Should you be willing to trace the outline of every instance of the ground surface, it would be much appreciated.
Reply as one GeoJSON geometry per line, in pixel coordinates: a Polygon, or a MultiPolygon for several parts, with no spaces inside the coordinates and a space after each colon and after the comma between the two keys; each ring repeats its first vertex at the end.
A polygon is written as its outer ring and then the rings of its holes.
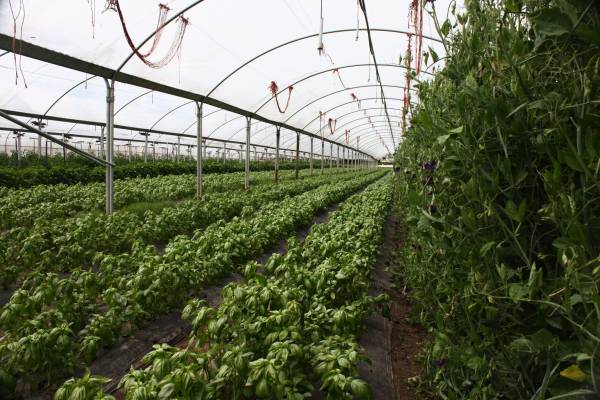
{"type": "Polygon", "coordinates": [[[387,293],[391,298],[389,319],[379,315],[372,315],[367,322],[367,331],[361,336],[360,341],[372,363],[370,364],[362,363],[359,367],[362,378],[371,384],[374,394],[374,398],[378,400],[401,400],[428,399],[427,395],[418,391],[413,382],[421,371],[417,358],[424,342],[428,340],[428,333],[421,327],[411,323],[407,320],[411,307],[408,297],[403,288],[396,288],[392,283],[391,271],[396,267],[395,252],[402,246],[401,235],[401,228],[398,220],[392,211],[387,219],[384,234],[384,242],[381,255],[375,267],[372,294],[387,293]]]}

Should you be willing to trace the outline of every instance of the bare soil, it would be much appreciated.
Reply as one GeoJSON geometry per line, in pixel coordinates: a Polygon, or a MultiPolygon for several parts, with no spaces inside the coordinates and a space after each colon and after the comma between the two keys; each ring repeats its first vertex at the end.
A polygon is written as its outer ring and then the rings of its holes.
{"type": "Polygon", "coordinates": [[[375,399],[390,400],[398,400],[429,399],[427,395],[418,391],[414,383],[422,371],[417,358],[424,343],[430,339],[426,330],[422,327],[409,322],[408,317],[412,308],[407,294],[404,290],[396,288],[392,283],[392,273],[396,263],[395,254],[402,244],[400,223],[392,211],[388,217],[384,230],[384,241],[381,253],[374,270],[371,294],[375,295],[386,292],[390,297],[390,313],[389,318],[378,315],[372,315],[367,321],[367,330],[360,338],[360,342],[372,364],[360,363],[359,368],[360,376],[371,385],[375,399]]]}

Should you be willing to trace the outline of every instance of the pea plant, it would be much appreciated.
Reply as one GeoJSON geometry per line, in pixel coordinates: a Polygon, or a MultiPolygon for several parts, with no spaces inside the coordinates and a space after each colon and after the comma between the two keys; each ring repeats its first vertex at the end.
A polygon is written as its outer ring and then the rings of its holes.
{"type": "MultiPolygon", "coordinates": [[[[424,385],[445,399],[511,398],[545,399],[598,397],[600,329],[599,287],[600,277],[600,181],[600,104],[600,10],[596,1],[576,0],[482,2],[470,0],[446,22],[438,21],[447,51],[444,66],[432,81],[418,83],[420,105],[414,111],[410,129],[396,155],[396,164],[402,172],[397,179],[398,200],[406,231],[397,269],[399,280],[412,288],[416,316],[435,333],[435,340],[425,351],[424,385]]],[[[435,3],[426,3],[425,8],[435,16],[435,3]]]]}

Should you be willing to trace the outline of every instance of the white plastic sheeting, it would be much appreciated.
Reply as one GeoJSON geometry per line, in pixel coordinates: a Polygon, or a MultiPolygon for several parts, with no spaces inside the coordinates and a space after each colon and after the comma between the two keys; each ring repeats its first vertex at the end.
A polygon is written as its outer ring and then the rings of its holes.
{"type": "MultiPolygon", "coordinates": [[[[237,72],[212,91],[230,73],[259,54],[290,41],[319,33],[321,2],[317,0],[261,0],[255,1],[205,0],[185,13],[189,23],[179,55],[163,68],[153,70],[135,56],[122,68],[124,73],[213,98],[270,119],[318,134],[320,111],[337,120],[335,133],[324,123],[323,133],[326,138],[345,144],[345,130],[350,129],[348,144],[356,148],[356,136],[360,137],[359,148],[376,157],[382,157],[401,140],[401,112],[406,70],[399,65],[400,58],[405,56],[408,40],[407,34],[382,30],[413,32],[408,26],[409,1],[366,0],[370,27],[391,123],[392,131],[383,110],[371,57],[368,51],[367,31],[355,32],[358,17],[360,28],[365,28],[364,18],[355,1],[323,0],[324,31],[351,30],[322,36],[326,55],[317,52],[318,37],[313,36],[279,48],[260,57],[237,72]],[[270,81],[276,81],[280,89],[294,85],[288,110],[283,114],[279,112],[269,90],[270,81]],[[352,93],[360,100],[360,105],[353,100],[352,93]]],[[[22,3],[26,17],[17,21],[17,36],[27,42],[105,67],[116,69],[131,54],[116,11],[104,11],[104,2],[91,0],[1,0],[0,5],[0,33],[12,37],[14,25],[10,5],[16,13],[22,3]]],[[[65,92],[90,76],[83,73],[24,57],[15,60],[11,52],[0,57],[0,108],[84,120],[104,122],[106,89],[103,79],[96,77],[72,90],[48,111],[49,107],[65,92]]],[[[115,95],[116,124],[195,135],[195,105],[187,100],[137,87],[116,83],[115,95]]],[[[159,7],[159,1],[141,0],[120,0],[127,27],[135,43],[139,43],[155,30],[159,7]]],[[[204,106],[204,136],[243,141],[245,136],[245,118],[210,106],[204,106]]],[[[275,146],[275,127],[256,120],[252,126],[251,140],[253,144],[275,146]]],[[[99,134],[99,127],[52,121],[48,121],[47,130],[85,134],[99,134]]],[[[166,27],[152,60],[160,58],[171,44],[176,27],[174,23],[166,27]]],[[[173,15],[191,4],[193,0],[174,0],[167,3],[173,15]]],[[[282,148],[295,148],[295,133],[282,130],[282,148]]],[[[425,13],[423,35],[438,37],[431,17],[425,13]]],[[[444,53],[442,44],[425,38],[422,50],[434,49],[441,58],[444,53]]],[[[141,134],[117,128],[114,136],[141,139],[141,134]]],[[[437,0],[435,4],[439,14],[445,16],[449,1],[437,0]]],[[[175,141],[174,137],[152,133],[149,140],[175,141]]],[[[419,79],[429,79],[434,67],[424,67],[419,79]]],[[[310,139],[302,137],[301,150],[308,151],[310,139]]],[[[182,138],[181,144],[194,144],[194,138],[182,138]]],[[[287,91],[279,95],[280,103],[285,104],[287,91]]],[[[315,154],[320,153],[320,145],[315,141],[315,154]]],[[[12,126],[1,120],[0,126],[12,126]]]]}

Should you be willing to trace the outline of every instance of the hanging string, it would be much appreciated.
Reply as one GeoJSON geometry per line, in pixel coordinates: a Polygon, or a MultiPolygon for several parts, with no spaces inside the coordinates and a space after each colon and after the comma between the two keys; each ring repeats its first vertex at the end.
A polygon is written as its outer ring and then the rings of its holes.
{"type": "Polygon", "coordinates": [[[90,6],[91,23],[92,27],[92,37],[95,38],[95,24],[96,20],[95,11],[95,0],[88,0],[88,3],[90,6]]]}
{"type": "Polygon", "coordinates": [[[411,24],[414,29],[415,39],[416,40],[415,47],[415,57],[413,57],[414,62],[415,60],[414,69],[416,70],[416,74],[419,76],[422,62],[422,44],[423,14],[423,6],[419,0],[412,0],[409,7],[409,29],[411,24]]]}
{"type": "Polygon", "coordinates": [[[347,88],[342,79],[338,68],[334,68],[332,71],[333,74],[337,76],[343,88],[345,89],[347,88]]]}
{"type": "Polygon", "coordinates": [[[329,118],[328,120],[328,124],[330,131],[331,135],[333,135],[335,131],[337,123],[337,120],[332,118],[329,118]]]}
{"type": "Polygon", "coordinates": [[[355,41],[357,41],[359,40],[360,22],[360,12],[361,12],[360,8],[360,4],[358,0],[357,1],[357,6],[356,25],[356,32],[355,41]]]}
{"type": "Polygon", "coordinates": [[[288,108],[290,103],[293,86],[289,85],[287,89],[288,91],[288,96],[285,107],[282,111],[282,109],[279,102],[278,97],[279,88],[275,81],[271,81],[269,88],[273,97],[275,98],[277,107],[280,113],[282,113],[282,114],[286,112],[288,108]]]}
{"type": "Polygon", "coordinates": [[[25,88],[28,87],[22,68],[22,55],[21,57],[22,47],[23,25],[24,25],[26,14],[25,6],[23,0],[19,0],[19,8],[17,13],[15,14],[14,8],[11,0],[9,0],[9,6],[13,22],[13,36],[11,45],[11,49],[13,54],[15,69],[15,85],[18,85],[19,74],[19,70],[23,80],[25,88]],[[18,30],[19,42],[19,47],[17,51],[17,32],[18,30]],[[19,19],[21,19],[20,25],[19,23],[19,19]]]}
{"type": "Polygon", "coordinates": [[[104,11],[112,10],[118,13],[127,42],[138,58],[151,68],[161,68],[167,65],[177,54],[181,46],[189,20],[183,16],[177,17],[177,29],[174,40],[165,55],[156,62],[152,62],[146,58],[153,53],[157,46],[162,34],[169,8],[161,3],[159,6],[159,14],[157,26],[151,47],[146,53],[141,53],[136,47],[128,31],[120,5],[119,0],[107,0],[104,11]]]}
{"type": "Polygon", "coordinates": [[[322,122],[323,122],[326,115],[326,113],[319,111],[320,129],[321,140],[322,138],[323,140],[323,135],[322,122]]]}
{"type": "Polygon", "coordinates": [[[322,55],[324,51],[323,36],[323,28],[324,24],[323,11],[323,0],[321,0],[320,3],[320,28],[318,38],[318,51],[319,55],[322,55]]]}
{"type": "Polygon", "coordinates": [[[351,98],[352,96],[353,101],[356,101],[358,105],[358,108],[360,111],[361,107],[361,102],[358,98],[354,93],[350,93],[351,98]]]}
{"type": "Polygon", "coordinates": [[[345,131],[345,142],[348,146],[349,142],[349,134],[350,132],[347,128],[345,131]]]}

